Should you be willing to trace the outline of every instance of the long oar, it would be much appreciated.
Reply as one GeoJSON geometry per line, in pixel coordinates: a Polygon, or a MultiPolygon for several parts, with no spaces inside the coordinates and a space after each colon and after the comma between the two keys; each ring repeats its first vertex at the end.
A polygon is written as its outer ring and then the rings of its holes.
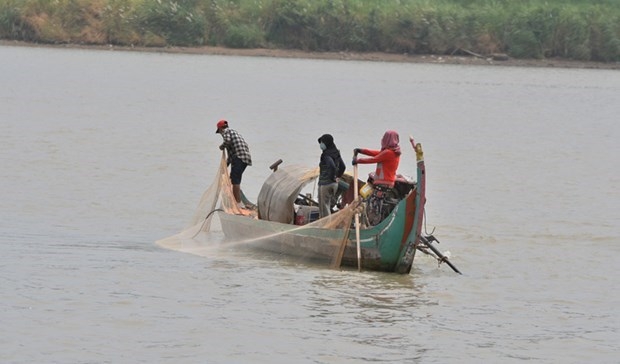
{"type": "Polygon", "coordinates": [[[340,269],[344,252],[344,251],[349,240],[348,232],[351,222],[352,219],[348,219],[348,223],[345,225],[345,229],[347,229],[342,239],[339,247],[337,251],[336,250],[336,255],[333,257],[332,262],[330,267],[333,269],[340,269]]]}
{"type": "MultiPolygon", "coordinates": [[[[356,210],[355,217],[355,227],[356,241],[357,253],[358,267],[358,271],[361,271],[361,256],[360,237],[359,214],[356,210]]],[[[356,163],[354,166],[354,200],[358,200],[358,166],[356,163]]]]}

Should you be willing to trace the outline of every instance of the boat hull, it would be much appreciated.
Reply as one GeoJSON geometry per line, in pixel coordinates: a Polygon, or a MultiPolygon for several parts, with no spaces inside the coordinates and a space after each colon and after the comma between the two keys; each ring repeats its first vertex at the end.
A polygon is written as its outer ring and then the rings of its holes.
{"type": "MultiPolygon", "coordinates": [[[[339,251],[345,238],[346,242],[341,262],[341,266],[357,267],[357,249],[354,228],[346,231],[320,228],[308,225],[300,226],[249,218],[245,216],[220,212],[220,219],[223,231],[229,241],[245,242],[249,246],[279,254],[330,264],[339,251]]],[[[401,200],[389,217],[376,226],[360,230],[361,265],[363,270],[409,273],[415,254],[414,246],[419,236],[419,230],[416,224],[416,202],[418,194],[415,189],[405,199],[401,200]]]]}

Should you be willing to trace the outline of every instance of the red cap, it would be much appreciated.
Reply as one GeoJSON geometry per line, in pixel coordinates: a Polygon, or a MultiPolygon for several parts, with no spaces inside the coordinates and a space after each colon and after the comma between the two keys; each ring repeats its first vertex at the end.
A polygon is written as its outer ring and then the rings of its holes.
{"type": "Polygon", "coordinates": [[[217,126],[216,133],[219,133],[219,130],[224,127],[226,126],[227,128],[228,124],[226,120],[220,120],[219,122],[218,120],[217,126]]]}

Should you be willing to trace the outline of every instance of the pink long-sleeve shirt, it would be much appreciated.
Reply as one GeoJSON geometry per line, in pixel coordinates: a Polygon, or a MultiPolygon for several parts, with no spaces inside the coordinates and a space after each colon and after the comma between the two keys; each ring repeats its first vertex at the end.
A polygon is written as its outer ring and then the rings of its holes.
{"type": "Polygon", "coordinates": [[[375,174],[374,184],[379,184],[386,185],[393,188],[396,177],[396,173],[399,165],[400,158],[400,154],[391,149],[376,150],[366,149],[361,149],[359,153],[370,156],[372,158],[357,158],[357,163],[362,164],[370,164],[377,163],[375,174]]]}

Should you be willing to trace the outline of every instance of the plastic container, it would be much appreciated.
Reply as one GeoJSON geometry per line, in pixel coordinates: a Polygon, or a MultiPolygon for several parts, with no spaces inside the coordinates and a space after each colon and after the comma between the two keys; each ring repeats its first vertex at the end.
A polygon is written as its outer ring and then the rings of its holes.
{"type": "Polygon", "coordinates": [[[366,183],[365,185],[361,187],[359,191],[359,195],[364,199],[366,199],[371,195],[373,191],[373,187],[370,183],[366,183]]]}
{"type": "Polygon", "coordinates": [[[306,222],[304,213],[300,207],[297,211],[295,217],[295,225],[304,225],[306,222]]]}
{"type": "Polygon", "coordinates": [[[312,206],[300,205],[296,213],[295,218],[295,225],[304,225],[310,223],[319,219],[319,210],[318,206],[312,206]]]}

